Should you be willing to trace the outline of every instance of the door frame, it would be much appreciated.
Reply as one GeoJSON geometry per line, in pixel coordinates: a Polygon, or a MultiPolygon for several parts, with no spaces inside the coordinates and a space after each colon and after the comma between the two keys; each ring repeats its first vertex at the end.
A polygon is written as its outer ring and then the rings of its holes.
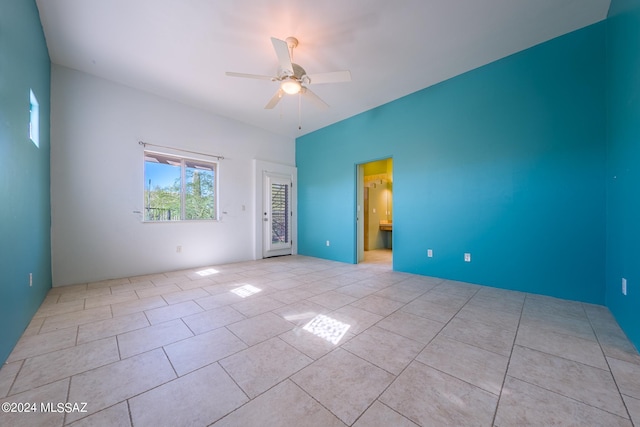
{"type": "Polygon", "coordinates": [[[265,198],[265,173],[269,173],[291,177],[291,204],[290,208],[292,213],[290,226],[290,230],[292,242],[291,249],[291,255],[297,254],[297,182],[297,168],[294,166],[286,165],[255,159],[253,161],[254,197],[254,204],[253,239],[254,247],[253,260],[261,259],[265,257],[263,238],[264,234],[263,205],[265,198]]]}
{"type": "MultiPolygon", "coordinates": [[[[353,264],[358,264],[364,260],[364,215],[366,214],[364,211],[364,166],[365,164],[387,159],[391,159],[393,162],[393,154],[368,160],[359,162],[355,164],[355,196],[354,217],[355,231],[354,260],[353,264]]],[[[394,246],[394,236],[392,233],[392,249],[394,246]]]]}
{"type": "Polygon", "coordinates": [[[354,255],[354,265],[364,261],[364,217],[366,213],[364,203],[364,165],[369,162],[364,162],[362,163],[356,164],[356,197],[355,216],[356,240],[355,244],[356,252],[354,255]]]}

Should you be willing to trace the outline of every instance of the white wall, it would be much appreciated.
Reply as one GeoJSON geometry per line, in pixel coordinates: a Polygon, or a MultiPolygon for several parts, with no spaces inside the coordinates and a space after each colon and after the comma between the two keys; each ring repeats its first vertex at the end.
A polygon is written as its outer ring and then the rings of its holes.
{"type": "Polygon", "coordinates": [[[255,225],[256,199],[254,159],[295,165],[294,139],[277,135],[194,108],[56,65],[52,68],[51,136],[52,264],[54,286],[71,284],[251,259],[255,256],[255,225]],[[140,140],[150,143],[225,156],[219,167],[219,196],[221,220],[217,222],[143,223],[140,212],[143,207],[143,147],[138,144],[140,140]],[[182,245],[182,253],[175,252],[178,245],[182,245]]]}

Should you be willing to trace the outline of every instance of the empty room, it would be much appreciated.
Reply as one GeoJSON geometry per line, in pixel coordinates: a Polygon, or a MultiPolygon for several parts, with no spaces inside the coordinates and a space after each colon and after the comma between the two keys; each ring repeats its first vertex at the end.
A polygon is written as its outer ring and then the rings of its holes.
{"type": "Polygon", "coordinates": [[[0,13],[0,426],[355,426],[640,426],[640,29],[640,0],[428,0],[328,2],[239,0],[1,0],[0,13]]]}

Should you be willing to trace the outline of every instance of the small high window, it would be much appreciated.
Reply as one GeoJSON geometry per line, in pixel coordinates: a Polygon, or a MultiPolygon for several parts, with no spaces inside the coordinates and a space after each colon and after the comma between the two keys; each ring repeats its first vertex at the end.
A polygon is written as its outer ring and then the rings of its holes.
{"type": "Polygon", "coordinates": [[[144,221],[206,220],[217,220],[217,163],[185,158],[178,156],[145,151],[144,192],[144,221]]]}
{"type": "Polygon", "coordinates": [[[39,148],[39,103],[33,91],[34,90],[30,90],[30,109],[29,132],[29,137],[34,144],[39,148]]]}

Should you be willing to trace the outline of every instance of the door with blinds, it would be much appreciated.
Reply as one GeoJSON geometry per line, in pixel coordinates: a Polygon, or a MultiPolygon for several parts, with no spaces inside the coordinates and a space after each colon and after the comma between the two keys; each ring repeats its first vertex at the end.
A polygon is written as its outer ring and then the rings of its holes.
{"type": "Polygon", "coordinates": [[[292,187],[292,181],[291,176],[275,174],[268,172],[264,172],[264,182],[265,186],[263,207],[264,235],[263,240],[264,248],[263,255],[265,258],[274,256],[289,255],[292,253],[292,238],[291,234],[292,212],[292,187]]]}

